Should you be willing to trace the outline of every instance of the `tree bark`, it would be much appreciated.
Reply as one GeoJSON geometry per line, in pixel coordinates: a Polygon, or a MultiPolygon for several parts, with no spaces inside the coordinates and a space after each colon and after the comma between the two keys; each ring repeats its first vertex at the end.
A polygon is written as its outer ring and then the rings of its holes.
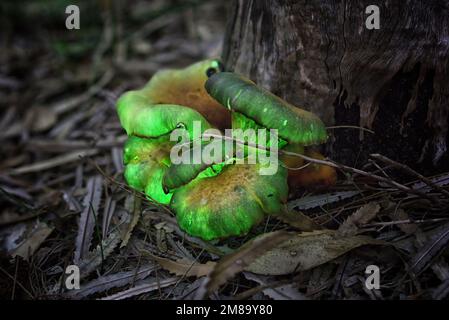
{"type": "Polygon", "coordinates": [[[357,166],[364,164],[370,153],[379,153],[408,165],[425,173],[434,173],[449,169],[448,141],[449,94],[449,4],[445,0],[427,1],[315,0],[311,1],[263,0],[238,0],[233,3],[230,21],[226,35],[223,57],[226,68],[242,74],[296,106],[309,110],[320,116],[327,126],[351,125],[373,129],[374,134],[355,129],[329,129],[330,138],[325,151],[327,156],[348,165],[357,166]],[[369,15],[364,11],[372,3],[380,8],[380,29],[369,30],[364,23],[369,15]]]}

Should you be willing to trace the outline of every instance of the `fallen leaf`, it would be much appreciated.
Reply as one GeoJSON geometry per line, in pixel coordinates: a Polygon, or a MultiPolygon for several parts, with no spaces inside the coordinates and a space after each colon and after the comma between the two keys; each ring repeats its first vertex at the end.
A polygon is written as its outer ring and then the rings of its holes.
{"type": "Polygon", "coordinates": [[[102,243],[98,245],[93,251],[89,251],[86,257],[80,260],[78,265],[80,269],[81,277],[82,279],[88,275],[98,267],[103,262],[106,257],[110,255],[121,240],[120,236],[118,232],[111,232],[105,239],[100,242],[102,243]]]}
{"type": "Polygon", "coordinates": [[[109,227],[111,223],[111,221],[116,209],[116,201],[112,199],[109,195],[106,199],[102,217],[102,234],[103,240],[109,233],[109,227]]]}
{"type": "Polygon", "coordinates": [[[170,286],[174,284],[178,281],[178,278],[170,278],[162,280],[155,279],[150,283],[146,284],[142,284],[118,293],[105,297],[99,300],[120,300],[132,297],[141,294],[146,293],[162,288],[170,286]]]}
{"type": "MultiPolygon", "coordinates": [[[[409,220],[409,215],[402,208],[398,208],[400,209],[394,210],[389,214],[393,221],[400,221],[409,220]]],[[[411,223],[399,223],[398,222],[397,227],[405,233],[407,234],[411,234],[415,233],[418,228],[419,227],[415,224],[411,223]]]]}
{"type": "Polygon", "coordinates": [[[334,266],[330,264],[325,264],[311,270],[311,275],[307,287],[306,296],[315,299],[320,299],[320,297],[326,293],[326,289],[331,286],[334,282],[335,277],[334,270],[334,266]]]}
{"type": "Polygon", "coordinates": [[[330,193],[313,196],[308,196],[288,202],[288,208],[291,210],[295,208],[301,210],[305,210],[317,207],[320,207],[324,205],[329,204],[340,201],[344,199],[350,198],[360,194],[360,191],[342,191],[340,192],[330,193]]]}
{"type": "MultiPolygon", "coordinates": [[[[308,300],[307,297],[291,284],[279,286],[273,288],[269,287],[261,291],[265,294],[265,295],[275,300],[308,300]]],[[[264,276],[256,275],[249,272],[242,272],[246,279],[257,282],[260,286],[269,286],[269,281],[268,277],[264,276]]]]}
{"type": "Polygon", "coordinates": [[[385,244],[385,243],[367,236],[356,236],[344,237],[334,230],[316,230],[318,231],[300,233],[276,246],[256,259],[245,270],[258,274],[269,275],[283,275],[295,272],[307,270],[330,261],[359,246],[370,244],[385,244]]]}
{"type": "Polygon", "coordinates": [[[120,246],[121,248],[127,245],[132,233],[140,218],[141,214],[141,199],[134,194],[128,198],[127,199],[125,206],[127,210],[131,215],[131,220],[126,229],[122,237],[122,242],[120,246]],[[130,200],[129,202],[128,200],[129,198],[130,200]]]}
{"type": "Polygon", "coordinates": [[[206,290],[203,292],[205,296],[217,290],[220,286],[250,265],[254,260],[279,244],[295,236],[294,234],[283,231],[276,231],[263,234],[247,242],[236,251],[222,258],[215,266],[213,270],[209,275],[206,284],[206,290]]]}
{"type": "Polygon", "coordinates": [[[103,182],[102,177],[97,175],[89,179],[87,183],[87,192],[82,203],[84,208],[79,220],[78,234],[76,240],[76,246],[74,258],[75,264],[78,264],[80,260],[86,256],[89,250],[95,226],[97,222],[98,212],[101,199],[103,182]]]}
{"type": "Polygon", "coordinates": [[[285,210],[280,214],[274,217],[278,219],[301,231],[311,231],[316,230],[323,229],[323,227],[315,222],[309,217],[303,213],[298,211],[285,210]]]}
{"type": "Polygon", "coordinates": [[[192,277],[190,276],[200,277],[208,275],[214,268],[217,263],[212,261],[208,261],[207,263],[203,264],[195,262],[185,258],[179,259],[175,261],[168,259],[156,256],[149,254],[154,259],[165,269],[171,273],[179,276],[192,277]]]}
{"type": "Polygon", "coordinates": [[[33,107],[28,110],[25,117],[25,124],[27,128],[34,132],[41,132],[46,130],[52,127],[56,123],[57,119],[57,114],[50,108],[38,106],[37,107],[33,107]]]}
{"type": "Polygon", "coordinates": [[[148,265],[135,270],[123,272],[120,272],[106,276],[100,277],[85,284],[83,284],[79,290],[72,290],[67,292],[66,296],[72,298],[78,298],[85,297],[98,292],[102,292],[116,287],[121,287],[130,284],[130,283],[144,279],[150,275],[157,267],[156,265],[148,265]]]}
{"type": "Polygon", "coordinates": [[[430,238],[411,260],[409,264],[410,271],[417,275],[421,273],[429,267],[432,261],[438,257],[449,245],[449,223],[434,230],[430,238]]]}
{"type": "Polygon", "coordinates": [[[344,221],[339,227],[338,232],[342,235],[355,235],[358,233],[360,225],[366,224],[376,217],[376,216],[380,210],[380,205],[374,202],[370,202],[367,204],[362,206],[344,221]]]}
{"type": "Polygon", "coordinates": [[[51,233],[53,231],[54,227],[49,227],[46,223],[42,222],[36,222],[36,223],[29,232],[26,233],[24,241],[23,241],[10,253],[12,257],[19,256],[27,260],[29,259],[45,240],[51,233]]]}

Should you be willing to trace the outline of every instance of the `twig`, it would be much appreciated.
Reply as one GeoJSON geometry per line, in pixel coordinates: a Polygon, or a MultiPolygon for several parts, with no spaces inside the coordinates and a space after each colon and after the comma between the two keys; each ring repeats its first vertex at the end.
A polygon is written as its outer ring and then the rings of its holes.
{"type": "Polygon", "coordinates": [[[40,171],[48,169],[62,165],[68,163],[79,160],[80,158],[87,157],[97,154],[100,151],[97,149],[88,149],[86,150],[82,150],[62,155],[46,160],[29,165],[27,165],[14,169],[9,172],[10,175],[15,175],[34,172],[40,171]]]}
{"type": "Polygon", "coordinates": [[[148,196],[144,193],[140,191],[138,191],[127,186],[127,185],[116,180],[105,173],[94,160],[88,158],[88,160],[93,167],[104,177],[112,184],[117,186],[121,189],[131,194],[135,193],[136,197],[140,198],[142,200],[147,201],[159,208],[171,214],[171,211],[165,206],[160,204],[153,200],[148,196]]]}
{"type": "MultiPolygon", "coordinates": [[[[438,199],[429,196],[423,193],[416,190],[410,188],[391,179],[386,178],[367,172],[338,163],[328,159],[324,160],[317,159],[303,155],[298,153],[286,151],[281,149],[278,152],[286,155],[299,157],[309,162],[332,167],[345,171],[362,175],[387,184],[407,193],[414,194],[418,196],[426,198],[433,201],[438,201],[438,199]]],[[[257,148],[262,150],[269,151],[268,148],[259,146],[253,143],[243,141],[230,137],[221,135],[211,134],[203,134],[204,137],[211,137],[219,139],[231,140],[237,143],[247,145],[251,147],[257,148]]]]}
{"type": "Polygon", "coordinates": [[[108,70],[97,83],[93,85],[85,92],[77,96],[56,103],[50,107],[57,115],[62,114],[67,112],[77,107],[81,104],[89,100],[93,96],[94,96],[98,93],[113,79],[114,73],[112,70],[108,70]]]}
{"type": "Polygon", "coordinates": [[[449,191],[448,191],[434,183],[429,179],[425,177],[408,166],[404,164],[395,161],[379,154],[371,154],[370,156],[375,159],[377,159],[383,162],[391,165],[395,167],[400,168],[412,175],[416,176],[416,177],[427,185],[431,188],[435,190],[437,190],[449,197],[449,191]]]}
{"type": "Polygon", "coordinates": [[[447,221],[449,218],[437,218],[433,219],[429,219],[413,220],[412,219],[400,220],[386,222],[382,222],[367,224],[362,225],[361,227],[368,227],[383,226],[387,226],[401,224],[408,224],[425,223],[438,222],[443,221],[447,221]]]}
{"type": "Polygon", "coordinates": [[[0,271],[1,271],[8,277],[13,281],[15,281],[18,286],[32,299],[34,299],[34,297],[31,293],[22,283],[18,281],[4,269],[0,266],[0,271]]]}
{"type": "Polygon", "coordinates": [[[328,129],[335,129],[346,128],[357,129],[359,130],[368,132],[372,134],[376,134],[375,133],[374,131],[363,127],[348,125],[340,125],[338,126],[330,126],[325,128],[328,129]]]}
{"type": "Polygon", "coordinates": [[[83,140],[63,140],[45,139],[47,140],[39,139],[31,139],[27,142],[26,146],[27,150],[31,150],[43,152],[61,152],[69,150],[86,149],[92,148],[105,149],[109,149],[113,147],[118,147],[123,145],[126,140],[127,136],[125,135],[121,135],[113,139],[105,139],[99,140],[95,142],[91,142],[83,140]]]}
{"type": "Polygon", "coordinates": [[[309,162],[299,167],[290,167],[282,163],[280,164],[284,167],[289,170],[297,171],[298,169],[298,171],[304,169],[310,165],[311,163],[309,162]]]}
{"type": "Polygon", "coordinates": [[[310,157],[295,153],[282,150],[278,152],[288,155],[300,157],[307,161],[336,168],[354,173],[368,177],[378,181],[383,182],[392,186],[407,193],[414,194],[431,200],[435,200],[435,199],[425,194],[413,189],[407,187],[391,179],[386,178],[367,172],[354,168],[341,164],[335,162],[330,160],[323,160],[315,159],[310,157]]]}

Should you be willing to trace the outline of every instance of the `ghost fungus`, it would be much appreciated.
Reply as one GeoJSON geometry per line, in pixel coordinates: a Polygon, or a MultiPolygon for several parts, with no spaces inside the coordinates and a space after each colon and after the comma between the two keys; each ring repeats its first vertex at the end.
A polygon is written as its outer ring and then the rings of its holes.
{"type": "Polygon", "coordinates": [[[319,118],[312,113],[296,107],[292,105],[264,89],[259,87],[251,81],[237,74],[229,72],[222,72],[211,76],[206,82],[206,89],[212,97],[229,109],[233,111],[232,120],[233,129],[238,128],[261,128],[277,129],[279,138],[283,139],[290,144],[299,144],[303,146],[314,145],[322,143],[327,140],[327,134],[325,126],[319,118]]]}
{"type": "Polygon", "coordinates": [[[211,98],[205,90],[204,85],[209,76],[223,71],[223,66],[219,60],[213,59],[209,59],[191,65],[183,69],[176,69],[162,70],[156,73],[142,89],[136,91],[147,103],[163,105],[180,105],[188,107],[197,111],[210,123],[215,127],[222,130],[230,127],[230,112],[224,107],[211,98]]]}
{"type": "Polygon", "coordinates": [[[214,139],[213,141],[202,143],[199,145],[194,146],[187,151],[188,153],[189,160],[191,160],[194,154],[201,155],[201,159],[196,163],[189,162],[176,164],[172,164],[170,168],[165,172],[162,183],[163,188],[167,193],[182,186],[187,184],[196,178],[211,177],[219,174],[224,166],[228,163],[232,162],[236,159],[234,149],[230,150],[226,148],[226,141],[221,139],[214,139]]]}
{"type": "MultiPolygon", "coordinates": [[[[304,153],[304,146],[310,146],[324,143],[327,139],[326,129],[322,121],[312,113],[294,106],[255,84],[248,79],[234,73],[224,72],[212,76],[206,83],[206,89],[209,94],[232,111],[232,128],[255,129],[264,128],[277,130],[280,142],[279,147],[286,151],[304,153]]],[[[309,186],[316,182],[324,186],[335,184],[336,174],[333,168],[327,166],[311,165],[304,169],[298,170],[289,170],[289,185],[293,187],[309,186]]],[[[303,159],[293,156],[283,155],[279,158],[289,168],[300,168],[304,163],[303,159]]]]}
{"type": "MultiPolygon", "coordinates": [[[[212,127],[203,115],[207,117],[221,129],[229,127],[220,109],[224,105],[233,111],[233,128],[260,128],[277,129],[280,143],[288,148],[300,148],[325,141],[327,136],[321,120],[311,113],[294,107],[253,83],[234,74],[221,72],[218,62],[212,59],[184,69],[158,72],[143,89],[125,93],[118,101],[117,110],[122,125],[130,137],[125,147],[124,160],[126,165],[125,177],[129,185],[146,193],[150,199],[170,206],[176,214],[180,227],[190,234],[208,240],[243,235],[268,214],[282,214],[288,192],[286,168],[276,165],[277,169],[272,175],[259,174],[264,166],[261,162],[260,153],[273,155],[272,150],[257,150],[257,162],[253,164],[237,164],[233,162],[245,158],[254,147],[247,145],[238,159],[236,153],[225,150],[223,159],[210,155],[202,158],[199,163],[176,164],[170,157],[176,142],[169,139],[174,129],[184,129],[190,141],[200,139],[204,131],[212,127]],[[214,119],[213,114],[220,114],[214,119]],[[203,88],[205,81],[207,91],[203,88]]],[[[217,146],[218,150],[225,148],[224,139],[200,144],[200,154],[212,146],[217,146]]]]}
{"type": "Polygon", "coordinates": [[[185,121],[198,121],[204,129],[211,128],[209,123],[221,129],[228,128],[230,123],[230,114],[228,110],[209,96],[204,87],[205,83],[209,76],[223,71],[223,67],[219,60],[209,59],[178,70],[165,70],[157,72],[142,89],[127,92],[121,96],[117,103],[117,110],[121,124],[129,135],[136,135],[154,138],[168,133],[181,123],[191,134],[192,126],[185,121]]]}
{"type": "Polygon", "coordinates": [[[173,192],[173,196],[170,206],[175,212],[180,227],[190,234],[208,240],[246,234],[252,227],[263,219],[266,214],[277,214],[281,213],[288,194],[287,179],[287,172],[285,168],[278,166],[277,171],[272,175],[260,175],[261,169],[270,164],[240,164],[234,162],[245,158],[238,158],[233,149],[226,149],[226,140],[216,139],[208,143],[205,143],[191,149],[192,153],[200,151],[203,156],[199,163],[186,163],[174,164],[164,173],[163,184],[165,192],[173,192]],[[203,152],[206,150],[216,150],[213,152],[203,152]]]}
{"type": "Polygon", "coordinates": [[[131,136],[126,142],[124,148],[125,179],[131,187],[139,191],[144,191],[149,198],[159,203],[165,204],[169,204],[172,194],[167,194],[163,191],[162,184],[162,179],[165,172],[170,166],[170,151],[174,143],[169,140],[167,135],[159,138],[147,139],[131,136]]]}
{"type": "Polygon", "coordinates": [[[164,194],[162,187],[162,178],[166,169],[171,165],[170,152],[176,141],[170,141],[170,135],[175,129],[180,129],[179,134],[183,133],[183,140],[190,140],[199,139],[204,131],[212,127],[201,114],[191,108],[174,104],[156,104],[140,90],[136,91],[130,91],[121,96],[117,103],[117,110],[121,124],[130,137],[125,147],[124,153],[125,171],[125,178],[130,186],[140,191],[145,191],[149,198],[159,203],[168,204],[172,194],[164,194]]]}
{"type": "Polygon", "coordinates": [[[133,135],[145,138],[157,138],[165,135],[169,135],[173,130],[182,128],[186,130],[190,139],[195,139],[200,137],[201,132],[194,132],[194,124],[197,123],[202,131],[212,127],[203,116],[196,111],[187,107],[179,105],[158,104],[154,104],[138,91],[129,91],[120,97],[117,103],[117,110],[122,127],[123,127],[129,136],[133,135]]]}
{"type": "Polygon", "coordinates": [[[194,110],[185,107],[174,105],[149,105],[141,106],[141,109],[137,111],[132,108],[140,108],[139,104],[140,96],[131,95],[120,100],[119,105],[124,113],[120,117],[127,129],[128,134],[132,133],[124,149],[125,174],[125,178],[130,186],[140,191],[144,190],[150,199],[160,203],[167,204],[170,200],[170,194],[166,195],[163,191],[162,186],[162,178],[166,169],[170,166],[170,152],[176,141],[170,141],[170,135],[174,129],[181,129],[191,140],[199,138],[204,130],[211,127],[207,121],[198,113],[194,110]],[[193,129],[195,121],[199,121],[200,125],[198,130],[193,129]],[[125,112],[132,113],[133,110],[138,114],[134,117],[125,112]]]}
{"type": "Polygon", "coordinates": [[[176,214],[178,223],[183,230],[192,235],[208,240],[233,236],[240,236],[246,234],[253,226],[262,221],[266,214],[277,214],[282,211],[283,206],[287,198],[288,191],[287,182],[287,172],[285,168],[279,167],[275,175],[259,175],[260,164],[229,164],[224,166],[219,174],[209,177],[197,178],[175,190],[170,205],[176,214]]]}

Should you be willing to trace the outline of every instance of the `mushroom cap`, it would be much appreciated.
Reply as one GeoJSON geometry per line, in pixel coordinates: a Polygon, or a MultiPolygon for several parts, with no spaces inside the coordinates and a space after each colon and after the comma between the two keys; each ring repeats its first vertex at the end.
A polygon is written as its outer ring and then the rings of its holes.
{"type": "Polygon", "coordinates": [[[126,130],[127,134],[147,138],[157,138],[164,135],[167,135],[177,128],[185,128],[189,135],[190,139],[195,139],[199,137],[194,135],[193,124],[196,122],[201,125],[201,132],[212,127],[201,114],[190,108],[179,105],[154,104],[139,91],[129,91],[120,97],[117,103],[117,110],[122,127],[126,130]]]}
{"type": "Polygon", "coordinates": [[[163,189],[169,192],[186,184],[198,177],[200,178],[205,177],[211,177],[219,174],[224,166],[229,162],[234,160],[234,149],[229,151],[226,150],[226,141],[221,139],[214,139],[209,142],[204,142],[189,149],[188,151],[190,155],[189,159],[192,160],[191,155],[196,153],[201,155],[200,163],[186,163],[172,164],[169,169],[165,172],[162,183],[163,185],[163,189]],[[210,150],[219,150],[220,154],[216,157],[215,152],[205,152],[207,147],[210,150]]]}
{"type": "Polygon", "coordinates": [[[321,144],[327,140],[327,134],[326,129],[323,123],[315,114],[296,107],[292,105],[240,75],[229,72],[222,72],[213,75],[206,82],[206,89],[212,97],[232,111],[240,113],[249,118],[259,125],[266,128],[277,129],[279,137],[291,143],[301,144],[306,146],[310,145],[321,144]]]}
{"type": "Polygon", "coordinates": [[[141,93],[155,104],[173,104],[186,106],[196,110],[201,114],[214,126],[222,130],[230,127],[231,121],[230,111],[211,97],[206,91],[204,85],[210,75],[224,71],[222,63],[217,59],[210,59],[201,61],[182,69],[170,69],[157,71],[141,91],[141,93]]]}
{"type": "Polygon", "coordinates": [[[239,149],[234,145],[234,141],[220,138],[215,138],[211,141],[205,142],[196,145],[188,149],[190,162],[186,163],[172,164],[169,169],[165,172],[162,183],[165,191],[169,192],[184,185],[197,178],[210,177],[218,175],[224,166],[238,162],[243,164],[246,160],[249,164],[248,158],[252,157],[254,164],[261,155],[268,156],[271,151],[262,149],[245,144],[239,149]],[[197,154],[201,155],[200,163],[192,163],[192,154],[197,154]]]}
{"type": "Polygon", "coordinates": [[[147,139],[131,136],[125,144],[124,149],[125,179],[131,187],[139,191],[144,191],[149,198],[159,203],[166,204],[170,202],[172,194],[166,194],[162,187],[162,179],[165,172],[170,165],[170,151],[174,143],[166,136],[153,139],[147,139]]]}
{"type": "Polygon", "coordinates": [[[280,166],[275,175],[260,175],[259,170],[262,164],[231,164],[225,166],[220,174],[212,177],[198,178],[174,191],[170,206],[175,212],[179,226],[188,233],[206,240],[244,235],[256,224],[263,220],[266,214],[276,214],[280,212],[287,198],[288,191],[287,182],[287,171],[280,166]]]}

